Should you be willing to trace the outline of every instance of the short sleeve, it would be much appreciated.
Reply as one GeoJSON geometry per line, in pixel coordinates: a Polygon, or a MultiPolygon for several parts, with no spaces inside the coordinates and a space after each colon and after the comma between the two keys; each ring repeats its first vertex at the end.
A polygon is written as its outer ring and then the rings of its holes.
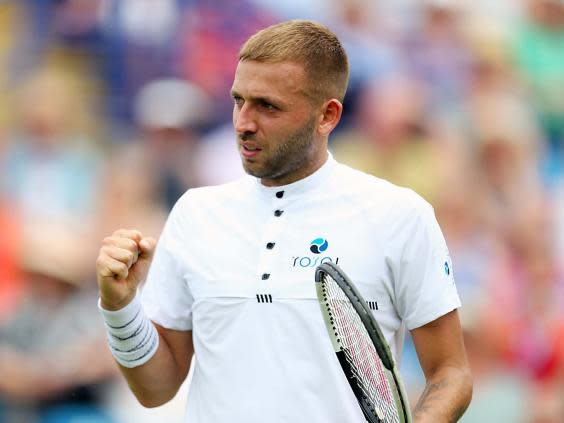
{"type": "Polygon", "coordinates": [[[189,289],[183,268],[183,259],[187,246],[186,238],[189,238],[184,223],[186,217],[183,212],[183,205],[180,200],[171,211],[157,244],[155,254],[145,282],[141,291],[141,299],[145,312],[152,321],[166,328],[176,330],[192,330],[192,313],[193,297],[189,289]]]}
{"type": "Polygon", "coordinates": [[[428,203],[422,202],[406,225],[405,239],[399,267],[399,279],[395,288],[398,312],[409,330],[422,326],[461,306],[454,279],[452,264],[447,245],[432,208],[428,203]]]}

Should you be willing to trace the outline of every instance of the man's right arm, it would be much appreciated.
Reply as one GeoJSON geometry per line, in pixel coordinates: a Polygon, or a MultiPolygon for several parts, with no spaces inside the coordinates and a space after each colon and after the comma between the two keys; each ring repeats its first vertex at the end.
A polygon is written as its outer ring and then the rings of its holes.
{"type": "Polygon", "coordinates": [[[193,352],[192,331],[178,331],[167,329],[155,324],[159,335],[159,348],[153,357],[143,365],[132,368],[127,368],[119,365],[121,372],[125,377],[130,388],[140,403],[146,407],[156,407],[164,404],[173,398],[187,376],[193,352]]]}
{"type": "Polygon", "coordinates": [[[110,348],[131,389],[141,404],[147,407],[155,407],[165,403],[172,399],[187,376],[193,352],[192,332],[167,329],[150,321],[136,298],[138,286],[146,278],[156,245],[155,239],[144,237],[139,231],[120,229],[104,239],[96,264],[101,308],[109,333],[110,348]]]}

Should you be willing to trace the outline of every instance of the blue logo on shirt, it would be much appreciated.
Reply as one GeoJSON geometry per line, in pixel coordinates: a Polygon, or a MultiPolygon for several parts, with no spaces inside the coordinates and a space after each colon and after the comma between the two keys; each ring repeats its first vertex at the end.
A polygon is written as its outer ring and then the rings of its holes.
{"type": "Polygon", "coordinates": [[[326,251],[328,247],[328,242],[326,239],[322,238],[316,238],[316,239],[312,241],[310,247],[310,251],[314,253],[315,254],[319,254],[322,252],[326,251]]]}
{"type": "Polygon", "coordinates": [[[310,242],[310,251],[318,256],[298,256],[292,257],[293,263],[293,267],[307,268],[314,267],[320,264],[327,262],[333,262],[338,264],[339,260],[339,257],[333,257],[322,255],[320,254],[327,250],[329,244],[327,240],[323,238],[317,238],[310,242]]]}
{"type": "Polygon", "coordinates": [[[450,267],[448,261],[445,261],[444,266],[444,270],[446,275],[449,276],[450,274],[450,267]]]}

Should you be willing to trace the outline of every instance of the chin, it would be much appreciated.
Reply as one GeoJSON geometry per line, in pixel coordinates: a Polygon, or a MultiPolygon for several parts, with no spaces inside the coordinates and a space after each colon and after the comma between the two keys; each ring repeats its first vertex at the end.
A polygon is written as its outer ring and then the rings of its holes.
{"type": "Polygon", "coordinates": [[[261,178],[262,173],[251,164],[247,163],[246,164],[244,160],[243,163],[243,168],[245,172],[249,175],[256,177],[261,178]]]}

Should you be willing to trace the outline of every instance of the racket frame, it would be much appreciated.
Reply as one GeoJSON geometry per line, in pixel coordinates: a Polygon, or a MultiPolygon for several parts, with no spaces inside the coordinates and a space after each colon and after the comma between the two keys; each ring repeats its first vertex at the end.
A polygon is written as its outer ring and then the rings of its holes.
{"type": "Polygon", "coordinates": [[[364,326],[384,366],[386,375],[390,383],[395,385],[396,389],[391,389],[396,404],[400,405],[400,423],[411,423],[412,419],[405,389],[402,382],[399,371],[395,363],[389,347],[376,320],[366,302],[356,287],[339,266],[331,262],[325,262],[317,267],[315,273],[316,290],[325,325],[337,357],[366,418],[372,423],[386,423],[377,415],[382,413],[374,409],[373,403],[364,398],[358,386],[353,380],[354,376],[342,350],[343,348],[334,331],[334,325],[327,309],[323,284],[323,274],[326,274],[334,280],[349,300],[364,326]]]}

